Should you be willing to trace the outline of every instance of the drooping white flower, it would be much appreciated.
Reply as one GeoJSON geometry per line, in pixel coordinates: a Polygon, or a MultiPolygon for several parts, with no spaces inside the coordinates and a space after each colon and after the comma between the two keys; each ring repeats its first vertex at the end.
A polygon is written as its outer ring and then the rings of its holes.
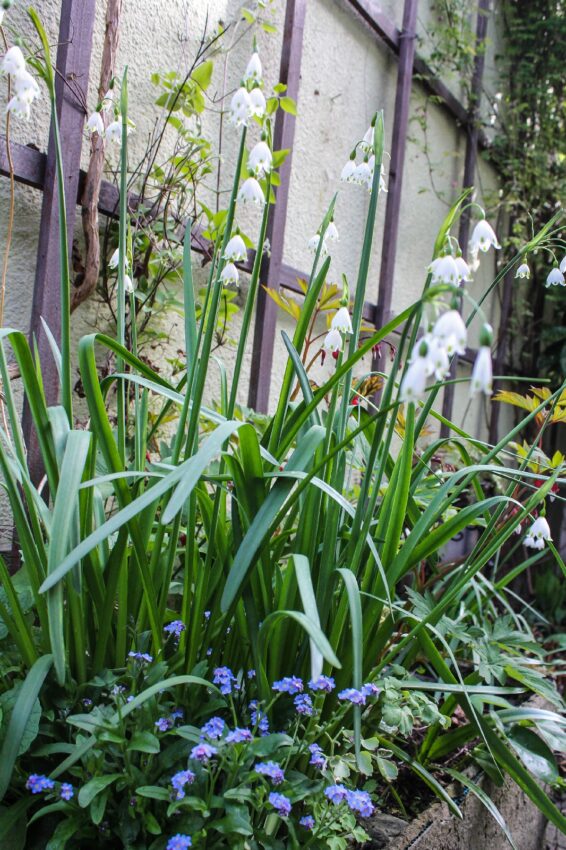
{"type": "Polygon", "coordinates": [[[114,269],[118,267],[119,261],[119,248],[117,248],[113,253],[108,263],[109,268],[114,269]]]}
{"type": "Polygon", "coordinates": [[[363,140],[359,143],[358,147],[365,153],[369,153],[373,151],[374,137],[374,129],[371,125],[364,135],[363,140]]]}
{"type": "Polygon", "coordinates": [[[335,221],[330,221],[325,232],[325,239],[332,242],[335,242],[339,240],[339,235],[338,230],[334,222],[335,221]]]}
{"type": "Polygon", "coordinates": [[[463,258],[462,256],[457,256],[454,261],[456,265],[458,272],[459,280],[468,282],[472,280],[471,270],[467,262],[463,258]]]}
{"type": "Polygon", "coordinates": [[[448,351],[441,340],[431,334],[427,334],[424,338],[428,347],[428,351],[426,357],[428,364],[428,375],[434,375],[437,380],[442,380],[450,373],[450,363],[448,351]]]}
{"type": "Polygon", "coordinates": [[[331,329],[337,330],[344,334],[351,334],[353,331],[351,318],[347,307],[343,306],[338,310],[332,319],[331,324],[331,329]]]}
{"type": "Polygon", "coordinates": [[[6,111],[18,118],[22,118],[29,119],[31,115],[31,107],[29,101],[17,94],[7,103],[6,111]]]}
{"type": "Polygon", "coordinates": [[[491,395],[493,378],[492,361],[491,349],[489,346],[481,345],[478,351],[472,372],[470,387],[470,395],[472,396],[479,392],[487,395],[491,395]]]}
{"type": "Polygon", "coordinates": [[[250,202],[261,207],[265,206],[265,198],[259,182],[254,177],[250,177],[245,180],[240,189],[237,198],[238,201],[245,204],[250,202]]]}
{"type": "Polygon", "coordinates": [[[530,269],[527,263],[522,263],[517,269],[515,276],[515,278],[519,278],[524,279],[522,278],[530,279],[530,269]]]}
{"type": "Polygon", "coordinates": [[[230,107],[230,121],[236,125],[245,125],[253,113],[253,106],[246,87],[240,87],[234,94],[231,100],[230,107]]]}
{"type": "Polygon", "coordinates": [[[3,58],[1,66],[2,71],[9,74],[16,75],[24,71],[26,66],[25,59],[21,50],[18,46],[15,45],[8,49],[3,58]]]}
{"type": "Polygon", "coordinates": [[[470,249],[472,254],[480,250],[486,253],[492,245],[496,249],[500,249],[500,245],[494,232],[490,224],[485,219],[478,222],[473,230],[470,242],[470,249]]]}
{"type": "Polygon", "coordinates": [[[102,116],[99,111],[94,111],[89,117],[86,125],[87,131],[91,134],[97,133],[100,137],[104,136],[104,124],[102,116]]]}
{"type": "Polygon", "coordinates": [[[127,273],[124,276],[124,289],[126,294],[130,294],[134,292],[135,286],[134,288],[134,283],[131,277],[127,273]]]}
{"type": "Polygon", "coordinates": [[[457,285],[460,279],[460,272],[455,260],[450,254],[437,258],[429,265],[428,269],[432,276],[432,284],[445,283],[457,285]]]}
{"type": "Polygon", "coordinates": [[[245,70],[243,79],[246,81],[252,81],[261,82],[262,76],[262,68],[261,61],[256,50],[252,55],[245,70]]]}
{"type": "Polygon", "coordinates": [[[264,141],[259,141],[251,151],[248,158],[248,168],[256,176],[261,177],[270,172],[272,167],[272,154],[268,144],[264,141]]]}
{"type": "MultiPolygon", "coordinates": [[[[320,240],[321,239],[320,234],[317,233],[308,240],[307,246],[308,250],[314,254],[316,254],[319,246],[320,240]]],[[[321,258],[325,258],[328,254],[328,247],[325,240],[323,240],[320,254],[321,258]]]]}
{"type": "Polygon", "coordinates": [[[526,547],[538,549],[543,549],[544,547],[545,541],[552,541],[552,539],[549,525],[545,517],[538,517],[533,523],[528,532],[523,542],[526,547]]]}
{"type": "Polygon", "coordinates": [[[427,355],[428,351],[425,343],[421,342],[418,355],[411,360],[401,384],[400,391],[400,400],[403,402],[411,402],[415,403],[424,398],[426,387],[426,382],[429,371],[429,367],[427,355]],[[420,353],[425,349],[425,353],[420,353]]]}
{"type": "Polygon", "coordinates": [[[109,124],[105,131],[105,135],[107,142],[112,143],[117,145],[121,145],[122,139],[122,121],[121,116],[109,124]]]}
{"type": "Polygon", "coordinates": [[[25,100],[31,104],[34,100],[40,97],[40,89],[38,83],[30,73],[25,68],[23,70],[14,75],[13,79],[15,92],[24,100],[25,100]]]}
{"type": "Polygon", "coordinates": [[[434,325],[432,333],[443,345],[449,355],[456,353],[461,355],[465,353],[467,341],[467,328],[460,314],[457,310],[448,310],[439,317],[434,325]]]}
{"type": "Polygon", "coordinates": [[[356,165],[355,160],[349,159],[344,166],[341,173],[340,179],[345,182],[353,182],[352,178],[354,173],[356,169],[356,165]]]}
{"type": "Polygon", "coordinates": [[[220,278],[224,286],[232,285],[237,286],[239,285],[239,274],[237,268],[232,262],[228,262],[225,266],[220,276],[220,278]]]}
{"type": "Polygon", "coordinates": [[[341,350],[342,346],[342,337],[339,331],[335,328],[331,328],[327,334],[324,340],[323,345],[323,349],[332,353],[336,352],[341,350]]]}
{"type": "Polygon", "coordinates": [[[559,285],[563,286],[566,285],[566,281],[565,276],[562,272],[559,267],[556,267],[551,270],[547,277],[546,282],[546,287],[550,287],[552,285],[559,285]]]}
{"type": "Polygon", "coordinates": [[[565,255],[562,260],[560,264],[559,268],[562,273],[566,275],[566,255],[565,255]]]}
{"type": "Polygon", "coordinates": [[[247,250],[244,241],[240,235],[236,233],[227,243],[224,255],[225,259],[231,262],[243,261],[246,260],[247,254],[247,250]]]}
{"type": "Polygon", "coordinates": [[[251,115],[260,118],[264,116],[266,109],[266,100],[264,95],[260,88],[254,88],[249,95],[251,106],[251,115]]]}
{"type": "Polygon", "coordinates": [[[371,181],[372,175],[369,163],[367,161],[363,161],[356,166],[351,176],[350,181],[361,186],[365,185],[366,186],[371,185],[371,181]]]}

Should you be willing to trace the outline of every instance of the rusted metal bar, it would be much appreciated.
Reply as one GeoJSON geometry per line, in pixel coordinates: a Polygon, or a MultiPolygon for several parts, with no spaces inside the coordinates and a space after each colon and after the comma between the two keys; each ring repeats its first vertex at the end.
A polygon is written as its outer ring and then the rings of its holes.
{"type": "MultiPolygon", "coordinates": [[[[381,266],[376,313],[376,322],[378,328],[387,323],[390,318],[400,213],[403,173],[415,51],[418,0],[405,0],[402,31],[400,37],[400,46],[390,164],[388,182],[388,189],[383,236],[381,266]]],[[[381,355],[374,358],[372,369],[376,371],[383,371],[385,358],[381,355]]]]}
{"type": "MultiPolygon", "coordinates": [[[[80,168],[80,161],[95,14],[96,0],[62,0],[56,67],[57,71],[56,82],[57,112],[61,137],[67,213],[67,232],[70,257],[72,244],[80,168]]],[[[60,336],[61,321],[59,288],[60,275],[59,236],[60,226],[57,197],[56,157],[53,128],[51,129],[43,182],[43,197],[30,330],[30,338],[36,340],[42,369],[44,391],[49,404],[56,402],[58,387],[57,369],[41,321],[42,317],[57,340],[60,336]]],[[[31,452],[30,461],[32,476],[39,468],[39,458],[33,450],[32,434],[33,429],[29,408],[24,406],[23,429],[28,448],[31,452]]]]}
{"type": "MultiPolygon", "coordinates": [[[[290,153],[280,169],[280,185],[276,190],[276,203],[272,210],[266,234],[271,247],[271,256],[262,263],[261,279],[268,288],[278,288],[283,260],[284,239],[292,160],[292,152],[295,129],[295,116],[281,110],[277,114],[274,131],[274,149],[289,149],[290,153]]],[[[268,407],[277,317],[277,306],[266,292],[260,287],[257,301],[248,402],[250,406],[259,411],[266,412],[268,407]]],[[[279,78],[287,87],[287,94],[294,99],[298,99],[306,6],[306,0],[287,0],[279,78]]]]}
{"type": "MultiPolygon", "coordinates": [[[[506,274],[503,283],[503,292],[498,329],[496,351],[493,363],[494,374],[499,375],[506,370],[505,364],[506,360],[508,341],[508,321],[511,313],[512,299],[514,284],[514,269],[506,274]]],[[[489,442],[495,445],[498,441],[498,426],[501,403],[492,403],[490,409],[489,442]]],[[[494,384],[494,392],[501,388],[496,380],[494,384]]]]}
{"type": "MultiPolygon", "coordinates": [[[[479,126],[483,74],[485,65],[485,45],[491,4],[491,0],[479,0],[478,6],[476,30],[474,68],[471,81],[470,94],[469,119],[466,125],[467,133],[462,188],[466,189],[474,185],[480,127],[479,126]]],[[[463,256],[467,259],[470,223],[470,209],[463,211],[460,219],[459,234],[459,241],[463,256]]],[[[442,415],[447,419],[451,419],[455,390],[454,382],[448,382],[444,389],[442,415]]],[[[452,361],[450,376],[452,380],[456,375],[458,359],[456,354],[452,361]]],[[[442,424],[440,431],[442,437],[448,436],[449,431],[447,424],[442,424]]]]}

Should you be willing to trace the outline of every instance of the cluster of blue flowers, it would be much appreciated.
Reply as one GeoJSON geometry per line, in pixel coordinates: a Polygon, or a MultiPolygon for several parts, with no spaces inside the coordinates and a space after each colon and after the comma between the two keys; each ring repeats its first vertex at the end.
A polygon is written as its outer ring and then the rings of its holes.
{"type": "Polygon", "coordinates": [[[179,800],[185,798],[185,786],[194,782],[195,778],[195,774],[189,770],[184,770],[174,774],[171,778],[171,784],[176,792],[176,799],[179,800]]]}
{"type": "Polygon", "coordinates": [[[231,744],[236,744],[240,743],[249,742],[253,740],[253,735],[249,729],[236,727],[235,729],[231,731],[227,734],[225,739],[226,743],[231,744]]]}
{"type": "Polygon", "coordinates": [[[162,717],[155,721],[155,725],[160,732],[165,732],[173,728],[174,724],[174,720],[170,717],[162,717]]]}
{"type": "MultiPolygon", "coordinates": [[[[33,794],[39,794],[48,791],[54,790],[55,786],[55,781],[44,775],[36,774],[30,774],[26,782],[26,788],[33,794]]],[[[62,800],[67,801],[71,800],[74,795],[74,787],[69,783],[61,783],[59,790],[59,795],[62,800]]]]}
{"type": "Polygon", "coordinates": [[[315,826],[315,822],[314,817],[310,815],[307,815],[300,818],[299,823],[302,827],[308,830],[312,830],[315,826]]]}
{"type": "Polygon", "coordinates": [[[264,763],[257,763],[254,769],[256,773],[270,778],[274,785],[278,785],[282,784],[285,778],[284,773],[280,765],[273,761],[269,761],[264,763]]]}
{"type": "Polygon", "coordinates": [[[190,758],[198,761],[206,765],[217,753],[217,748],[205,743],[201,743],[192,748],[190,754],[190,758]]]}
{"type": "Polygon", "coordinates": [[[339,784],[329,786],[325,790],[325,795],[331,803],[338,805],[344,802],[353,811],[358,813],[364,817],[369,817],[375,810],[368,793],[363,791],[356,791],[348,789],[344,786],[339,784]]]}
{"type": "Polygon", "coordinates": [[[131,651],[128,653],[128,657],[143,662],[148,663],[148,664],[153,662],[153,656],[147,653],[143,653],[138,651],[131,651]]]}
{"type": "Polygon", "coordinates": [[[188,850],[188,848],[192,847],[192,841],[190,836],[182,834],[177,834],[170,838],[166,846],[166,850],[188,850]]]}
{"type": "Polygon", "coordinates": [[[311,697],[307,694],[297,694],[294,699],[294,703],[296,710],[299,715],[310,716],[314,715],[314,709],[311,697]]]}
{"type": "Polygon", "coordinates": [[[219,717],[213,717],[201,727],[201,739],[207,738],[214,740],[221,738],[225,728],[225,722],[219,717]]]}
{"type": "Polygon", "coordinates": [[[238,685],[236,676],[233,673],[228,667],[219,667],[214,670],[213,677],[213,683],[219,686],[220,692],[224,695],[232,694],[234,690],[238,690],[238,685]]]}
{"type": "Polygon", "coordinates": [[[259,708],[259,704],[257,700],[252,700],[249,704],[251,722],[253,726],[257,728],[261,735],[267,735],[269,732],[269,722],[266,714],[259,708]]]}
{"type": "Polygon", "coordinates": [[[270,804],[273,806],[281,817],[287,817],[291,811],[291,802],[289,798],[282,794],[275,792],[271,792],[268,799],[270,804]]]}
{"type": "Polygon", "coordinates": [[[275,692],[287,693],[291,695],[301,693],[304,689],[303,681],[297,677],[284,677],[284,678],[273,683],[272,688],[275,692]]]}
{"type": "Polygon", "coordinates": [[[327,762],[326,758],[323,753],[322,749],[319,744],[313,743],[308,748],[311,754],[311,757],[309,761],[310,764],[323,770],[326,768],[327,762]]]}
{"type": "Polygon", "coordinates": [[[164,630],[168,635],[172,635],[177,641],[180,639],[181,635],[185,630],[185,624],[180,620],[175,620],[170,623],[164,626],[164,630]]]}
{"type": "Polygon", "coordinates": [[[309,682],[309,688],[314,691],[320,691],[330,693],[335,687],[335,683],[334,678],[323,675],[321,675],[315,680],[311,679],[309,682]]]}
{"type": "Polygon", "coordinates": [[[338,693],[338,699],[344,701],[348,701],[355,705],[366,705],[366,696],[363,691],[352,688],[348,688],[338,693]]]}

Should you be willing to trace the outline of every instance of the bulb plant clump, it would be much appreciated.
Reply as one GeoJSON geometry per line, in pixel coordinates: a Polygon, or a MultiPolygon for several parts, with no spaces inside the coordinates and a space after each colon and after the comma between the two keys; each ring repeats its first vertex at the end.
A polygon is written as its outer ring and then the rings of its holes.
{"type": "MultiPolygon", "coordinates": [[[[539,783],[560,786],[556,757],[564,738],[563,708],[535,614],[509,586],[518,576],[551,561],[565,572],[546,513],[547,498],[562,498],[564,459],[540,460],[546,430],[561,419],[566,387],[535,393],[516,425],[493,446],[449,422],[450,437],[422,439],[455,357],[467,351],[472,318],[482,318],[469,394],[490,400],[493,334],[481,306],[505,275],[525,264],[531,251],[552,250],[561,238],[559,212],[501,270],[478,301],[466,289],[480,255],[500,245],[482,210],[472,234],[468,264],[451,232],[462,213],[478,209],[464,192],[440,227],[420,299],[377,329],[364,324],[363,311],[380,196],[385,192],[383,115],[379,111],[343,169],[342,181],[369,189],[367,218],[351,296],[347,276],[341,290],[329,281],[339,196],[334,197],[309,244],[313,262],[300,304],[271,295],[296,320],[292,338],[283,330],[286,364],[273,412],[261,419],[237,404],[260,279],[273,186],[285,152],[273,150],[273,118],[278,109],[296,109],[279,84],[267,98],[260,51],[256,43],[225,112],[240,143],[227,206],[215,220],[204,302],[197,311],[192,275],[190,226],[184,236],[182,285],[186,362],[179,378],[168,380],[138,355],[125,332],[131,253],[126,178],[128,171],[128,82],[124,73],[113,109],[120,160],[121,200],[117,254],[116,338],[94,332],[79,340],[78,366],[89,417],[85,428],[73,416],[68,318],[69,278],[62,274],[61,405],[46,406],[40,366],[21,331],[1,329],[0,361],[5,422],[0,435],[0,470],[14,519],[21,564],[13,576],[0,557],[0,638],[2,653],[0,760],[0,846],[34,846],[154,850],[308,847],[341,850],[367,841],[375,813],[390,811],[407,818],[433,795],[463,817],[449,785],[460,783],[487,805],[506,835],[510,832],[495,804],[465,771],[471,764],[513,779],[559,829],[566,829],[566,819],[539,783]],[[255,207],[260,220],[232,372],[222,368],[221,399],[215,408],[205,400],[223,288],[237,285],[251,244],[241,231],[244,205],[255,207]],[[37,437],[46,483],[40,491],[31,473],[7,366],[8,346],[17,364],[37,437]],[[389,372],[354,376],[365,355],[388,343],[392,354],[389,372]],[[164,420],[175,424],[155,457],[146,448],[164,420]],[[331,369],[320,386],[310,376],[311,367],[327,352],[331,369]],[[100,378],[100,354],[112,352],[117,368],[100,378]],[[469,545],[455,557],[449,549],[466,530],[469,545]],[[360,391],[366,379],[380,392],[377,402],[360,391]],[[542,694],[552,708],[533,708],[529,696],[542,694]],[[160,410],[150,424],[149,401],[160,410]],[[326,332],[315,327],[320,316],[326,317],[326,332]]],[[[42,71],[55,101],[48,42],[38,17],[30,13],[43,45],[42,71]]],[[[91,131],[101,132],[100,116],[91,118],[91,131]]]]}

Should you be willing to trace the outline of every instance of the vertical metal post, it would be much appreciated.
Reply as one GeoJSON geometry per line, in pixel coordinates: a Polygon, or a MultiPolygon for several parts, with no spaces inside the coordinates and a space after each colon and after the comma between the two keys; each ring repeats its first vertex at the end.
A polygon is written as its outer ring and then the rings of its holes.
{"type": "MultiPolygon", "coordinates": [[[[476,30],[474,68],[471,82],[469,112],[462,189],[470,188],[474,184],[480,126],[479,125],[483,75],[485,64],[485,45],[491,4],[491,0],[479,0],[478,7],[476,30]]],[[[465,210],[461,217],[458,237],[464,259],[467,257],[470,223],[470,210],[465,210]]],[[[451,419],[455,388],[455,383],[449,383],[445,386],[442,410],[442,415],[447,419],[451,419]]],[[[457,367],[457,355],[453,359],[449,379],[455,378],[457,367]]],[[[444,437],[448,435],[449,427],[442,423],[440,434],[444,437]]]]}
{"type": "MultiPolygon", "coordinates": [[[[383,236],[381,266],[376,312],[376,327],[381,327],[389,321],[390,317],[400,213],[403,174],[415,52],[416,42],[416,25],[418,0],[405,0],[402,28],[400,40],[399,60],[396,93],[388,187],[383,236]]],[[[378,372],[384,368],[384,355],[375,357],[372,368],[378,372]]]]}
{"type": "MultiPolygon", "coordinates": [[[[290,153],[280,170],[281,184],[276,190],[276,202],[268,224],[267,233],[271,248],[271,256],[262,263],[261,279],[267,287],[274,289],[278,287],[283,259],[285,228],[292,160],[292,151],[295,128],[295,116],[280,110],[276,117],[273,142],[275,150],[290,149],[290,153]]],[[[248,402],[249,406],[266,413],[268,406],[276,327],[277,307],[264,290],[260,287],[257,302],[248,402]]],[[[287,0],[279,80],[287,85],[287,94],[296,100],[298,96],[306,5],[306,0],[287,0]]]]}
{"type": "MultiPolygon", "coordinates": [[[[62,0],[56,63],[56,83],[57,111],[62,143],[69,250],[71,254],[80,170],[80,161],[95,15],[96,0],[62,0]]],[[[56,368],[41,321],[43,317],[56,339],[60,338],[61,320],[59,291],[60,279],[59,244],[59,221],[57,196],[56,158],[53,131],[51,127],[46,165],[30,330],[30,340],[36,339],[42,369],[44,389],[48,404],[53,404],[57,401],[58,378],[56,368]]],[[[24,435],[31,455],[30,462],[32,473],[39,468],[39,460],[34,454],[32,435],[33,428],[28,406],[24,406],[23,425],[24,435]]]]}

